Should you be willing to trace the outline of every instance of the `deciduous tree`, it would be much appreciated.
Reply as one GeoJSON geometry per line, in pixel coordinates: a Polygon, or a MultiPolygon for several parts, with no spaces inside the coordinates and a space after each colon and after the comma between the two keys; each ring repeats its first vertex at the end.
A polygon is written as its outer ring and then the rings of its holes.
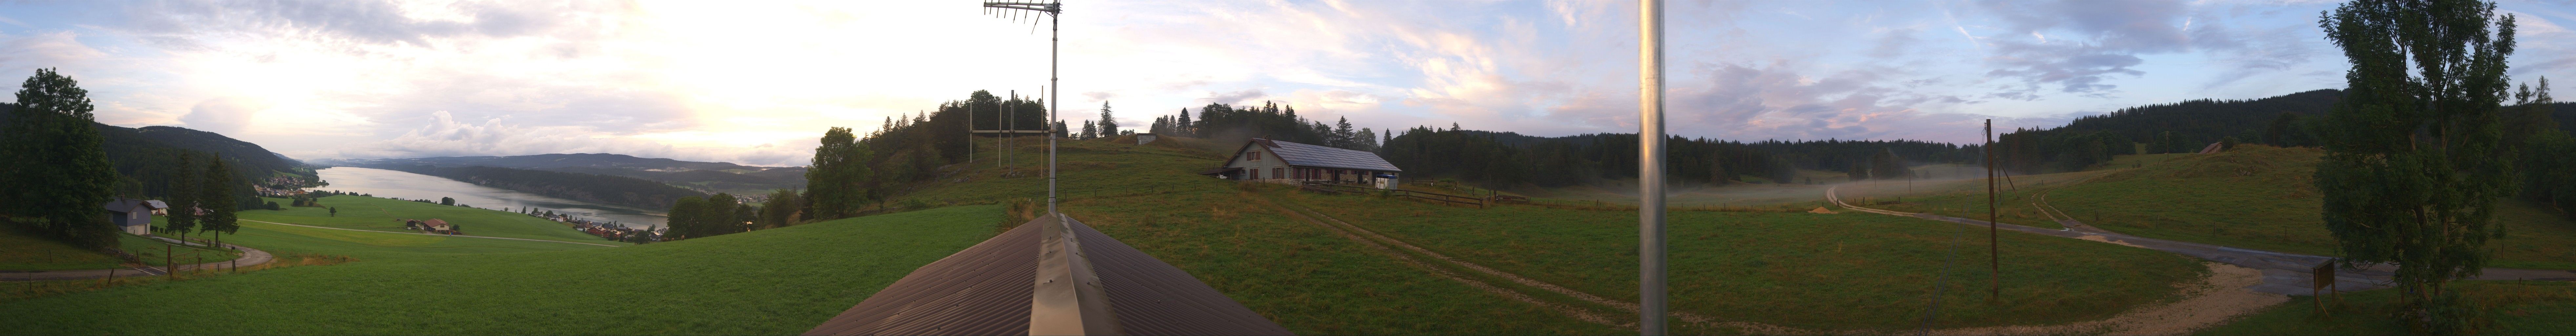
{"type": "Polygon", "coordinates": [[[102,147],[104,137],[92,126],[94,105],[76,81],[48,67],[37,71],[14,93],[18,104],[8,109],[10,123],[0,133],[0,164],[0,209],[14,220],[52,238],[86,247],[105,247],[113,244],[116,230],[102,214],[101,205],[112,200],[117,178],[102,147]]]}
{"type": "Polygon", "coordinates": [[[2359,0],[2320,15],[2320,24],[2330,41],[2342,49],[2349,61],[2346,96],[2330,110],[2321,133],[2327,153],[2314,175],[2324,200],[2322,217],[2338,242],[2338,253],[2347,264],[2394,263],[2399,265],[2393,280],[2403,294],[2399,317],[2421,332],[2452,334],[2464,332],[2471,308],[2445,286],[2449,281],[2478,275],[2492,253],[2483,245],[2498,233],[2491,220],[2498,198],[2514,193],[2513,152],[2501,146],[2500,106],[2509,88],[2506,59],[2514,50],[2515,17],[2494,14],[2495,4],[2471,0],[2359,0]]]}

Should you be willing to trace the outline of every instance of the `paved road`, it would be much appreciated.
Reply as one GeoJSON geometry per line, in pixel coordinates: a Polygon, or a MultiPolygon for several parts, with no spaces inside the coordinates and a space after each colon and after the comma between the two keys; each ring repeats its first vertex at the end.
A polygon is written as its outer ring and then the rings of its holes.
{"type": "MultiPolygon", "coordinates": [[[[2097,229],[2070,219],[2058,220],[2070,229],[2049,229],[2011,224],[1995,225],[1998,229],[2078,239],[2102,241],[2169,252],[2261,270],[2265,275],[2263,284],[2248,287],[2258,292],[2282,294],[2308,295],[2312,267],[2330,261],[2330,257],[2265,251],[2208,244],[2139,237],[2097,229]]],[[[2388,287],[2395,266],[2382,264],[2360,270],[2339,269],[2337,289],[2347,291],[2388,287]]],[[[2576,271],[2487,268],[2477,280],[2533,280],[2576,281],[2576,271]]],[[[1826,196],[1829,202],[1846,209],[1881,214],[1912,217],[1980,226],[1989,225],[1988,221],[1935,215],[1926,213],[1911,213],[1861,207],[1839,201],[1835,187],[1827,189],[1826,196]]]]}
{"type": "MultiPolygon", "coordinates": [[[[112,275],[120,277],[165,275],[172,270],[156,267],[139,267],[112,269],[40,271],[0,271],[0,281],[47,281],[93,279],[105,278],[112,275]]],[[[264,251],[231,244],[221,245],[242,251],[243,255],[237,259],[228,261],[177,266],[175,270],[182,272],[202,269],[209,270],[221,270],[244,266],[253,266],[266,263],[274,260],[273,255],[264,251]]],[[[179,243],[178,240],[155,236],[145,236],[168,243],[179,243]]],[[[204,244],[190,242],[184,244],[190,246],[204,246],[204,244]]]]}
{"type": "Polygon", "coordinates": [[[423,233],[401,232],[382,231],[339,228],[293,224],[270,222],[242,219],[241,221],[314,228],[368,232],[388,233],[395,234],[407,234],[449,237],[459,237],[514,240],[578,244],[614,247],[618,247],[621,245],[616,245],[589,243],[548,240],[479,236],[434,234],[423,233]]]}

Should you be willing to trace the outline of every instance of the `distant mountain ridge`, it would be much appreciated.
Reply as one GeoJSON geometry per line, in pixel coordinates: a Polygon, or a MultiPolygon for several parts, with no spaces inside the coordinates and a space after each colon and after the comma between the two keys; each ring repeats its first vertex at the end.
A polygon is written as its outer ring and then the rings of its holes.
{"type": "Polygon", "coordinates": [[[749,166],[723,162],[699,162],[660,158],[646,158],[620,154],[598,153],[574,153],[570,154],[546,154],[511,156],[469,156],[447,157],[369,159],[350,159],[332,160],[333,162],[357,165],[388,164],[426,165],[446,167],[463,166],[481,166],[532,169],[567,168],[571,167],[588,168],[625,169],[655,171],[722,170],[737,169],[749,171],[760,171],[776,167],[749,166]]]}
{"type": "Polygon", "coordinates": [[[509,156],[472,156],[413,158],[316,160],[318,164],[367,167],[418,166],[447,167],[490,167],[524,169],[630,177],[655,181],[709,193],[726,192],[741,194],[761,194],[773,189],[802,189],[806,167],[773,167],[751,166],[722,162],[699,162],[603,153],[574,153],[509,156]]]}

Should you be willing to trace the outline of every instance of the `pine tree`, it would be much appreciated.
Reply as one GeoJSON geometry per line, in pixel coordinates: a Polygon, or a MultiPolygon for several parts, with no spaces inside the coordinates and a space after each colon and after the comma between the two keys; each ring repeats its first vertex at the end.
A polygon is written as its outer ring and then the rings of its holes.
{"type": "Polygon", "coordinates": [[[2494,15],[2495,4],[2471,0],[2394,1],[2363,0],[2342,4],[2320,20],[2328,39],[2343,50],[2349,61],[2345,97],[2330,110],[2320,131],[2327,154],[2317,167],[2314,180],[2324,200],[2322,217],[2338,242],[2337,252],[2347,267],[2390,262],[2399,266],[2392,280],[2402,293],[2399,318],[2421,333],[2462,334],[2474,308],[2444,286],[2451,280],[2478,276],[2493,252],[2484,245],[2500,232],[2491,224],[2497,198],[2514,193],[2513,155],[2501,147],[2500,105],[2510,87],[2505,78],[2506,59],[2514,50],[2515,17],[2494,15]]]}
{"type": "Polygon", "coordinates": [[[118,179],[102,147],[104,138],[94,126],[93,103],[76,81],[49,68],[39,69],[15,93],[17,105],[0,108],[7,111],[10,123],[0,131],[0,162],[0,213],[51,238],[85,247],[107,247],[114,245],[116,228],[101,215],[100,204],[112,201],[118,179]]]}
{"type": "Polygon", "coordinates": [[[1093,120],[1085,120],[1081,129],[1078,139],[1093,139],[1098,137],[1097,126],[1093,120]]]}
{"type": "Polygon", "coordinates": [[[195,156],[192,151],[183,151],[177,158],[176,176],[172,176],[169,194],[164,201],[170,207],[167,211],[169,215],[161,232],[179,234],[181,239],[185,240],[185,234],[194,230],[197,226],[199,216],[195,210],[201,208],[196,200],[201,196],[198,190],[201,177],[195,173],[195,156]]]}
{"type": "Polygon", "coordinates": [[[1355,131],[1352,124],[1348,122],[1347,117],[1340,117],[1330,135],[1328,142],[1330,147],[1359,150],[1364,148],[1358,146],[1359,142],[1355,131]]]}
{"type": "Polygon", "coordinates": [[[1171,135],[1194,134],[1195,130],[1195,125],[1185,107],[1177,116],[1175,128],[1171,135]]]}
{"type": "MultiPolygon", "coordinates": [[[[198,201],[209,213],[198,219],[199,232],[233,233],[238,232],[237,213],[241,208],[236,197],[241,191],[241,187],[244,182],[237,179],[234,172],[218,154],[209,159],[209,164],[201,177],[200,192],[198,201]]],[[[220,235],[214,240],[220,244],[220,235]]]]}
{"type": "Polygon", "coordinates": [[[1115,136],[1119,134],[1119,126],[1115,121],[1108,101],[1104,101],[1099,119],[1099,131],[1102,136],[1115,136]]]}

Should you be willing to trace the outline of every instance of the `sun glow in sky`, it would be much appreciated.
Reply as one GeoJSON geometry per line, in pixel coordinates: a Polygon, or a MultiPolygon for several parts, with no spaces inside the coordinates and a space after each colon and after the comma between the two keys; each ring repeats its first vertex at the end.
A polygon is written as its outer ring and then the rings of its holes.
{"type": "MultiPolygon", "coordinates": [[[[330,2],[17,2],[0,4],[0,76],[56,67],[91,90],[101,122],[124,126],[173,125],[225,133],[298,158],[360,158],[601,152],[759,165],[801,165],[825,127],[873,128],[890,116],[918,113],[978,89],[1034,95],[1047,80],[1046,23],[995,17],[965,1],[576,1],[334,1],[330,2]]],[[[1975,142],[1978,119],[1997,118],[1999,127],[2043,127],[2128,106],[2207,98],[2244,99],[2342,87],[2343,59],[2315,28],[2315,17],[2334,3],[2305,1],[2093,2],[1738,2],[1674,2],[1668,10],[1669,119],[1676,135],[1740,140],[1841,138],[1975,142]]],[[[1062,108],[1072,124],[1096,117],[1106,101],[1126,126],[1210,103],[1292,103],[1305,116],[1381,129],[1445,124],[1546,136],[1635,131],[1635,3],[1611,1],[1400,2],[1078,1],[1068,3],[1061,48],[1062,108]]],[[[2522,47],[2510,73],[2516,81],[2576,75],[2576,4],[2503,1],[2502,10],[2520,17],[2522,47]]]]}

